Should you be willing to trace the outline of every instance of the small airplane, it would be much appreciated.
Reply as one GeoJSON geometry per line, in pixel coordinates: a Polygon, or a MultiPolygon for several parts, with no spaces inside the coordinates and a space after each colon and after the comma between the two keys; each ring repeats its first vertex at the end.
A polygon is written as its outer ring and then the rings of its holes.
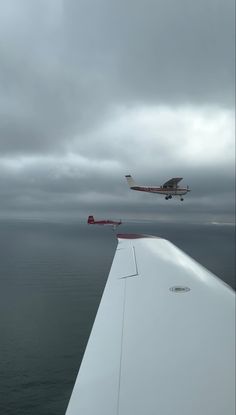
{"type": "Polygon", "coordinates": [[[122,224],[121,219],[120,221],[106,220],[96,220],[95,221],[94,216],[90,215],[88,218],[87,222],[88,224],[99,225],[103,225],[112,226],[114,230],[116,227],[122,224]]]}
{"type": "Polygon", "coordinates": [[[162,194],[165,195],[166,200],[170,199],[174,196],[179,196],[181,201],[183,201],[184,200],[183,195],[187,194],[190,190],[188,186],[186,187],[179,187],[178,184],[183,178],[177,177],[171,179],[166,182],[161,186],[150,187],[148,186],[140,186],[136,184],[131,175],[127,175],[125,176],[126,178],[130,189],[140,191],[152,193],[162,194]]]}

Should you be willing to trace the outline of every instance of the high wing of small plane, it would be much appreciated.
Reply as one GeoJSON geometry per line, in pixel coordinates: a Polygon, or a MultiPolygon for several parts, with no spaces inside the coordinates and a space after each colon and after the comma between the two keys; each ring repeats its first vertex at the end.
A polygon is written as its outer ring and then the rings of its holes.
{"type": "Polygon", "coordinates": [[[162,188],[166,188],[169,189],[167,188],[177,189],[178,187],[178,183],[182,180],[184,179],[182,178],[176,177],[178,178],[173,178],[169,180],[162,185],[162,188]]]}
{"type": "Polygon", "coordinates": [[[66,415],[171,415],[211,415],[235,415],[235,296],[233,290],[214,275],[170,242],[162,238],[132,234],[119,234],[118,244],[110,272],[88,343],[67,410],[66,415]]]}
{"type": "Polygon", "coordinates": [[[97,225],[106,225],[116,227],[122,224],[121,219],[120,221],[106,220],[95,220],[93,216],[91,215],[89,216],[88,217],[87,222],[88,224],[97,225]]]}
{"type": "Polygon", "coordinates": [[[126,178],[130,189],[144,192],[160,194],[165,195],[166,200],[170,199],[174,196],[179,196],[181,201],[183,201],[184,200],[183,195],[187,194],[190,190],[188,186],[186,187],[181,187],[177,184],[184,178],[176,177],[171,179],[164,183],[163,185],[159,186],[149,187],[151,186],[143,186],[137,185],[131,175],[127,175],[125,176],[126,178]]]}

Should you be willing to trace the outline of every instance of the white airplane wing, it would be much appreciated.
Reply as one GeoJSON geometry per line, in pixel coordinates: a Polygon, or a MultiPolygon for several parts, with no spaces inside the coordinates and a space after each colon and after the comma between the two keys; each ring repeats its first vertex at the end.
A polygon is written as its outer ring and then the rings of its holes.
{"type": "Polygon", "coordinates": [[[179,185],[177,184],[184,178],[175,177],[177,178],[173,178],[169,180],[163,184],[163,187],[168,187],[173,188],[171,187],[175,188],[179,185]]]}
{"type": "Polygon", "coordinates": [[[119,241],[109,276],[67,410],[66,415],[204,415],[235,415],[235,300],[234,291],[211,273],[167,240],[160,238],[141,235],[118,235],[119,241]]]}

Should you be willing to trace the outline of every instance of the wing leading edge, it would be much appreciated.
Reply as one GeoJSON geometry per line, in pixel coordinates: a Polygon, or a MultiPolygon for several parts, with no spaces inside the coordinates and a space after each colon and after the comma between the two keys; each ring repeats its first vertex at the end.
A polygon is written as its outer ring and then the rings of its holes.
{"type": "Polygon", "coordinates": [[[172,413],[184,415],[223,415],[234,415],[235,403],[234,374],[235,344],[235,298],[233,290],[191,258],[168,241],[163,239],[141,235],[120,235],[112,266],[76,382],[69,404],[66,415],[132,415],[155,414],[168,415],[172,413]]]}

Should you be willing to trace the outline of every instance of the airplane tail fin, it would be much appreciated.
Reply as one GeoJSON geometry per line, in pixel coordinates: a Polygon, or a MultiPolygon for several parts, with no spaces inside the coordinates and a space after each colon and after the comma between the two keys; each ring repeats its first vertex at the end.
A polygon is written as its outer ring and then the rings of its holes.
{"type": "Polygon", "coordinates": [[[94,217],[91,215],[89,216],[88,217],[87,223],[89,224],[93,224],[94,222],[94,217]]]}
{"type": "Polygon", "coordinates": [[[125,176],[129,186],[131,188],[136,186],[136,184],[131,175],[127,175],[125,176]]]}

